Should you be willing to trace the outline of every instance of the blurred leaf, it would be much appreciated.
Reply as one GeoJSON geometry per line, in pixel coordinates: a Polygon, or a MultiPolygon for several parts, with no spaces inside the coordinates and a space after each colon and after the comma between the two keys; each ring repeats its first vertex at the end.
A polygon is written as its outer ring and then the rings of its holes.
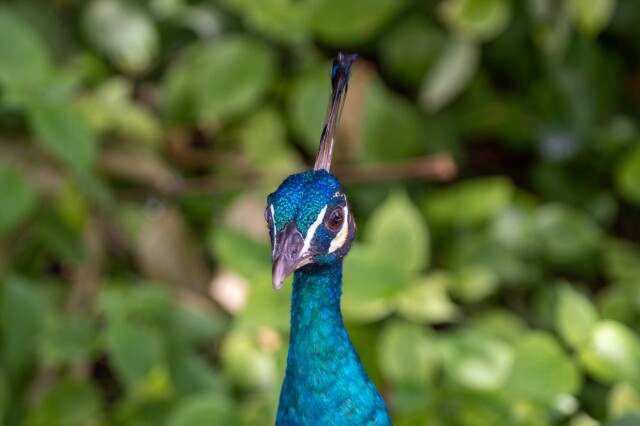
{"type": "Polygon", "coordinates": [[[167,426],[199,426],[208,424],[215,419],[215,423],[219,425],[236,425],[238,421],[235,409],[229,400],[226,394],[218,393],[202,393],[183,399],[171,412],[167,421],[167,426]]]}
{"type": "Polygon", "coordinates": [[[82,261],[85,255],[77,232],[75,232],[62,222],[58,215],[49,213],[45,215],[41,213],[35,223],[35,231],[39,241],[56,257],[61,260],[68,262],[77,263],[82,261]]]}
{"type": "Polygon", "coordinates": [[[474,76],[479,63],[480,52],[478,46],[468,41],[457,39],[452,39],[445,46],[436,63],[424,78],[420,92],[420,103],[428,112],[435,112],[443,108],[459,95],[465,88],[474,76]]]}
{"type": "Polygon", "coordinates": [[[5,420],[6,414],[9,410],[8,410],[10,402],[10,388],[8,379],[2,369],[0,369],[0,423],[6,424],[5,420]]]}
{"type": "Polygon", "coordinates": [[[248,298],[246,302],[246,306],[238,315],[236,324],[240,327],[245,327],[251,329],[258,327],[271,327],[282,330],[286,330],[289,328],[290,306],[290,297],[292,290],[293,273],[286,281],[280,291],[274,291],[271,282],[271,272],[264,270],[262,273],[254,275],[251,284],[248,298]]]}
{"type": "Polygon", "coordinates": [[[441,5],[441,14],[444,20],[453,31],[466,38],[484,41],[494,38],[502,32],[509,23],[511,12],[511,2],[508,0],[445,0],[441,5]]]}
{"type": "Polygon", "coordinates": [[[233,330],[227,337],[224,342],[221,352],[221,358],[225,373],[233,382],[242,388],[247,389],[266,389],[273,385],[276,378],[276,368],[274,356],[263,351],[257,346],[255,337],[250,332],[242,330],[233,330]]]}
{"type": "Polygon", "coordinates": [[[166,290],[150,285],[141,284],[130,287],[119,288],[115,287],[110,288],[101,294],[100,303],[100,311],[105,314],[109,323],[116,323],[119,321],[131,321],[155,327],[164,327],[174,311],[171,310],[171,303],[166,290]]]}
{"type": "Polygon", "coordinates": [[[491,234],[499,244],[517,252],[528,254],[536,249],[537,237],[537,231],[533,215],[533,209],[526,208],[513,204],[501,210],[494,216],[490,226],[490,230],[491,234]]]}
{"type": "Polygon", "coordinates": [[[116,77],[105,81],[91,93],[80,98],[78,106],[85,117],[89,125],[95,132],[102,133],[112,132],[119,137],[137,144],[141,143],[154,150],[158,149],[162,136],[161,126],[156,117],[148,110],[138,103],[134,102],[131,96],[134,91],[131,82],[120,77],[116,77]]]}
{"type": "Polygon", "coordinates": [[[536,221],[541,240],[542,246],[548,259],[559,264],[568,263],[580,260],[597,253],[601,247],[602,233],[595,223],[587,216],[578,210],[563,204],[547,204],[536,210],[536,221]]]}
{"type": "Polygon", "coordinates": [[[32,89],[44,80],[51,69],[51,58],[49,52],[37,33],[32,30],[26,22],[7,6],[3,4],[0,8],[0,43],[3,47],[0,51],[0,84],[5,85],[7,89],[21,94],[32,89]]]}
{"type": "Polygon", "coordinates": [[[421,16],[412,15],[399,23],[393,30],[386,34],[385,38],[381,41],[380,50],[382,65],[389,72],[402,84],[413,86],[418,85],[429,68],[435,61],[445,42],[445,34],[433,24],[421,16]]]}
{"type": "Polygon", "coordinates": [[[580,389],[582,380],[576,367],[557,342],[551,335],[541,332],[533,332],[525,335],[517,342],[515,349],[515,356],[512,371],[507,385],[507,389],[517,395],[527,398],[532,398],[542,402],[551,403],[561,394],[574,394],[580,389]]]}
{"type": "Polygon", "coordinates": [[[387,323],[382,330],[379,337],[378,352],[379,366],[385,378],[397,385],[409,385],[413,387],[427,387],[434,380],[439,361],[435,337],[425,331],[423,327],[409,323],[395,320],[387,323]]]}
{"type": "Polygon", "coordinates": [[[287,100],[287,112],[295,136],[302,138],[305,151],[311,155],[316,153],[325,118],[328,96],[330,96],[330,74],[324,69],[318,67],[309,71],[298,73],[291,84],[287,100]]]}
{"type": "Polygon", "coordinates": [[[626,382],[640,389],[640,337],[632,330],[620,323],[610,320],[604,320],[598,322],[592,331],[588,344],[580,354],[584,365],[589,374],[600,380],[610,382],[615,381],[626,382]]]}
{"type": "Polygon", "coordinates": [[[5,234],[12,230],[22,222],[31,212],[36,207],[37,201],[37,194],[35,189],[27,178],[12,168],[0,162],[0,193],[5,200],[11,200],[11,202],[4,204],[0,211],[0,236],[5,234]]]}
{"type": "Polygon", "coordinates": [[[485,221],[500,211],[511,200],[513,189],[511,182],[503,177],[491,177],[487,178],[477,178],[473,180],[463,182],[432,192],[425,200],[423,207],[430,223],[434,225],[457,226],[466,226],[475,224],[485,221]]]}
{"type": "Polygon", "coordinates": [[[134,74],[143,73],[150,68],[158,54],[159,46],[159,36],[153,22],[143,9],[135,6],[130,2],[118,0],[98,0],[90,3],[85,10],[83,22],[84,31],[87,37],[97,49],[106,55],[117,67],[126,72],[134,74]]]}
{"type": "Polygon", "coordinates": [[[415,283],[407,288],[397,296],[396,303],[399,314],[409,320],[417,322],[425,322],[436,323],[449,322],[458,318],[460,314],[458,307],[451,301],[446,290],[452,278],[444,273],[436,273],[418,278],[415,283]]]}
{"type": "Polygon", "coordinates": [[[271,260],[270,249],[262,242],[256,240],[241,232],[225,228],[219,228],[212,233],[209,237],[209,246],[212,251],[217,257],[221,264],[230,269],[249,278],[258,276],[262,277],[266,273],[271,274],[271,260]]]}
{"type": "Polygon", "coordinates": [[[223,392],[228,391],[227,384],[219,370],[213,368],[209,361],[206,357],[196,354],[188,352],[182,352],[173,357],[170,361],[170,365],[171,375],[174,380],[176,394],[183,395],[190,393],[210,391],[223,392]]]}
{"type": "Polygon", "coordinates": [[[633,413],[640,415],[640,391],[626,383],[618,383],[613,386],[609,394],[607,402],[607,407],[609,414],[612,418],[616,418],[633,413]]]}
{"type": "Polygon", "coordinates": [[[87,361],[97,348],[96,329],[91,319],[86,317],[78,316],[58,316],[46,322],[42,335],[39,340],[39,349],[43,362],[49,365],[57,367],[67,365],[75,361],[87,361]]]}
{"type": "Polygon", "coordinates": [[[481,265],[468,264],[462,266],[458,269],[455,277],[451,282],[449,287],[452,294],[456,297],[461,299],[466,302],[476,302],[481,300],[491,294],[496,290],[499,283],[499,278],[495,272],[488,268],[481,265]]]}
{"type": "Polygon", "coordinates": [[[61,103],[40,103],[31,105],[28,112],[29,122],[37,142],[43,149],[56,157],[70,169],[82,176],[89,173],[95,164],[97,152],[97,142],[81,115],[71,105],[61,103]]]}
{"type": "Polygon", "coordinates": [[[372,322],[389,314],[392,309],[392,298],[408,285],[408,279],[391,265],[385,262],[380,262],[368,245],[354,244],[344,266],[343,279],[344,284],[343,288],[342,309],[345,320],[353,322],[372,322]]]}
{"type": "Polygon", "coordinates": [[[0,350],[2,365],[11,381],[22,377],[29,369],[34,360],[37,336],[41,331],[45,322],[51,313],[53,303],[48,294],[43,288],[23,278],[15,276],[6,278],[0,287],[0,300],[2,304],[0,311],[0,328],[2,339],[0,350]]]}
{"type": "Polygon", "coordinates": [[[396,1],[392,0],[353,0],[346,2],[339,0],[313,0],[310,5],[310,14],[313,18],[311,24],[319,39],[325,42],[335,45],[347,46],[365,42],[369,40],[379,32],[385,25],[405,8],[407,3],[405,0],[396,1]]]}
{"type": "Polygon", "coordinates": [[[265,45],[252,38],[244,36],[228,36],[208,43],[195,45],[170,69],[165,78],[163,90],[163,107],[173,121],[186,121],[215,122],[221,119],[234,118],[251,110],[265,94],[276,73],[276,58],[272,51],[265,45]]]}
{"type": "Polygon", "coordinates": [[[511,344],[515,344],[526,330],[526,326],[522,319],[513,313],[509,311],[499,309],[495,309],[475,317],[470,327],[479,331],[483,334],[487,334],[511,344]]]}
{"type": "Polygon", "coordinates": [[[297,165],[297,159],[286,144],[286,130],[281,116],[279,112],[273,108],[266,108],[258,112],[245,121],[242,132],[243,150],[249,158],[253,167],[259,170],[269,172],[273,171],[294,170],[297,165]]]}
{"type": "Polygon", "coordinates": [[[184,69],[192,75],[191,94],[196,102],[198,117],[202,120],[208,120],[234,117],[246,112],[255,107],[268,88],[276,72],[275,56],[267,47],[253,39],[245,37],[229,37],[203,46],[196,53],[194,60],[190,63],[183,63],[184,69]]]}
{"type": "Polygon", "coordinates": [[[620,195],[629,202],[640,206],[640,187],[637,182],[640,182],[640,144],[637,144],[628,150],[615,167],[614,183],[617,190],[620,195]]]}
{"type": "Polygon", "coordinates": [[[585,2],[580,0],[571,0],[569,3],[569,10],[577,22],[579,29],[585,34],[591,36],[595,36],[608,25],[614,14],[616,4],[616,0],[593,0],[589,2],[585,2]]]}
{"type": "Polygon", "coordinates": [[[445,369],[448,378],[454,382],[472,390],[484,391],[497,390],[504,386],[509,376],[514,357],[513,349],[505,343],[491,336],[468,330],[456,334],[446,339],[443,348],[443,357],[445,369]]]}
{"type": "Polygon", "coordinates": [[[371,214],[365,230],[368,245],[372,253],[380,262],[387,262],[398,270],[410,274],[415,274],[427,268],[430,261],[430,240],[429,231],[419,211],[404,192],[394,192],[371,214]]]}
{"type": "Polygon", "coordinates": [[[634,283],[640,280],[640,247],[636,244],[626,241],[614,239],[610,239],[607,243],[603,254],[605,263],[604,270],[608,279],[612,281],[619,281],[627,283],[634,283]]]}
{"type": "Polygon", "coordinates": [[[406,159],[421,155],[427,151],[429,139],[425,136],[426,130],[425,119],[415,107],[404,99],[392,93],[379,81],[374,81],[367,91],[364,106],[364,148],[361,155],[363,161],[369,160],[384,161],[406,159]]]}
{"type": "Polygon", "coordinates": [[[309,9],[306,4],[290,0],[269,0],[257,2],[250,0],[224,0],[225,4],[241,13],[249,25],[273,39],[277,41],[292,44],[297,44],[307,41],[309,26],[309,9]]]}
{"type": "Polygon", "coordinates": [[[179,306],[175,306],[170,309],[170,313],[168,322],[169,328],[167,331],[170,337],[172,344],[182,348],[192,347],[210,342],[222,332],[225,324],[222,319],[214,316],[208,311],[179,306]]]}
{"type": "Polygon", "coordinates": [[[594,307],[586,296],[566,284],[558,289],[558,297],[556,311],[555,325],[560,335],[568,344],[577,349],[581,347],[588,339],[592,330],[598,319],[598,314],[594,307]]]}
{"type": "Polygon", "coordinates": [[[145,391],[149,381],[154,379],[154,374],[166,364],[166,344],[164,336],[157,329],[129,322],[122,318],[109,325],[106,337],[106,345],[109,356],[117,377],[129,393],[134,394],[145,391]]]}
{"type": "Polygon", "coordinates": [[[25,425],[30,426],[41,426],[48,425],[73,426],[97,421],[100,416],[101,403],[99,391],[90,383],[67,380],[62,380],[45,396],[44,400],[28,415],[25,425]]]}

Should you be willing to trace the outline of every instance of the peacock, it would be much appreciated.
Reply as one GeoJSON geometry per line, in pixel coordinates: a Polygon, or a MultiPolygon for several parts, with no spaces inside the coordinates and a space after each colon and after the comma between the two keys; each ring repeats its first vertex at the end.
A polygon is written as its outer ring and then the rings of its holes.
{"type": "Polygon", "coordinates": [[[332,90],[325,124],[314,169],[290,176],[284,180],[277,190],[268,196],[265,214],[272,245],[272,277],[274,290],[280,289],[285,278],[293,272],[293,291],[291,299],[291,332],[285,379],[282,386],[276,421],[276,425],[390,425],[391,421],[384,401],[366,373],[344,326],[340,305],[342,290],[342,263],[356,234],[356,226],[345,194],[339,181],[329,172],[336,129],[346,94],[351,68],[357,55],[344,56],[341,52],[334,61],[331,74],[332,90]]]}

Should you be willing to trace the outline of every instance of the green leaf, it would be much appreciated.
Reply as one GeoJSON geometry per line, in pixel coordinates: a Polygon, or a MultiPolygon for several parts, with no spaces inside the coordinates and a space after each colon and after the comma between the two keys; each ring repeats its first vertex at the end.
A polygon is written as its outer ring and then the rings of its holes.
{"type": "Polygon", "coordinates": [[[614,183],[618,193],[627,201],[636,205],[640,206],[640,185],[637,184],[640,182],[640,143],[638,143],[628,150],[615,167],[614,183]]]}
{"type": "Polygon", "coordinates": [[[250,331],[237,329],[230,332],[224,342],[221,352],[221,358],[225,374],[236,384],[245,389],[268,389],[275,384],[276,376],[276,366],[274,356],[260,349],[257,344],[257,337],[250,331]]]}
{"type": "Polygon", "coordinates": [[[380,262],[368,245],[354,244],[344,264],[343,277],[344,284],[343,288],[342,309],[345,319],[352,322],[372,322],[389,314],[392,309],[392,298],[408,285],[408,281],[404,274],[399,274],[396,268],[386,262],[380,262]]]}
{"type": "Polygon", "coordinates": [[[495,271],[482,265],[467,264],[461,266],[456,272],[455,278],[451,281],[450,290],[454,296],[466,302],[477,302],[485,298],[494,292],[497,288],[499,284],[499,278],[495,271]]]}
{"type": "Polygon", "coordinates": [[[511,2],[508,0],[447,0],[441,4],[441,14],[444,20],[453,31],[466,38],[484,41],[495,38],[506,28],[510,21],[511,9],[511,2]]]}
{"type": "Polygon", "coordinates": [[[433,225],[460,226],[472,225],[483,222],[499,212],[512,198],[513,186],[509,180],[502,177],[491,177],[487,178],[479,178],[456,184],[429,194],[423,204],[424,209],[428,219],[433,225]]]}
{"type": "Polygon", "coordinates": [[[436,63],[424,78],[420,92],[420,103],[428,112],[436,112],[443,108],[459,95],[466,87],[475,75],[479,62],[480,51],[478,46],[465,40],[457,39],[452,39],[445,46],[436,63]]]}
{"type": "Polygon", "coordinates": [[[311,71],[298,73],[291,84],[287,100],[287,113],[292,125],[292,129],[295,135],[302,139],[305,150],[310,156],[316,154],[326,114],[327,102],[331,92],[330,75],[327,71],[329,64],[324,67],[314,67],[311,71]]]}
{"type": "Polygon", "coordinates": [[[97,347],[97,335],[95,327],[90,318],[78,316],[69,317],[65,316],[58,316],[47,322],[40,338],[39,345],[40,353],[43,361],[47,364],[53,366],[61,366],[77,361],[88,361],[90,357],[97,347]]]}
{"type": "Polygon", "coordinates": [[[476,315],[472,322],[471,327],[483,334],[487,334],[513,345],[518,341],[526,330],[526,326],[521,318],[509,311],[498,309],[493,309],[480,315],[476,315]]]}
{"type": "Polygon", "coordinates": [[[379,32],[385,25],[405,8],[408,3],[404,0],[353,0],[346,2],[339,0],[314,0],[311,4],[310,14],[313,18],[311,23],[315,32],[320,40],[334,45],[347,46],[365,42],[369,40],[379,32]]]}
{"type": "Polygon", "coordinates": [[[430,237],[428,228],[420,212],[404,192],[395,192],[388,196],[386,200],[372,213],[366,227],[365,232],[367,243],[373,255],[381,262],[386,262],[399,271],[411,275],[419,272],[427,268],[430,260],[430,237]]]}
{"type": "Polygon", "coordinates": [[[592,330],[598,319],[598,314],[594,307],[586,296],[567,285],[564,285],[558,289],[558,297],[555,316],[555,325],[560,335],[567,343],[575,348],[580,348],[588,339],[592,330]]]}
{"type": "Polygon", "coordinates": [[[613,17],[615,10],[616,0],[593,0],[586,2],[579,0],[569,0],[569,11],[578,24],[579,29],[585,34],[594,37],[606,27],[613,17]]]}
{"type": "Polygon", "coordinates": [[[414,158],[427,152],[428,141],[424,139],[427,128],[424,117],[414,105],[396,94],[392,93],[380,80],[374,80],[372,84],[368,87],[363,107],[364,111],[364,148],[361,156],[364,161],[370,160],[385,161],[414,158]]]}
{"type": "Polygon", "coordinates": [[[97,142],[82,116],[69,103],[37,103],[29,106],[28,115],[30,125],[38,143],[43,149],[56,157],[71,170],[82,176],[90,173],[95,164],[97,152],[97,142]]]}
{"type": "Polygon", "coordinates": [[[549,334],[541,332],[534,332],[524,335],[517,343],[515,349],[515,356],[512,371],[507,384],[507,390],[521,397],[534,399],[549,404],[553,403],[560,394],[574,394],[580,389],[582,380],[576,367],[569,356],[565,354],[556,340],[549,334]]]}
{"type": "Polygon", "coordinates": [[[99,391],[90,383],[74,381],[68,379],[57,383],[53,389],[47,394],[43,400],[28,416],[25,424],[28,426],[37,426],[49,424],[53,424],[63,426],[71,426],[83,424],[90,422],[96,422],[100,415],[101,403],[99,391]]]}
{"type": "Polygon", "coordinates": [[[514,357],[513,349],[502,341],[491,336],[480,333],[476,331],[466,330],[449,337],[443,346],[443,357],[446,374],[450,380],[469,389],[480,391],[487,391],[500,389],[504,386],[509,376],[514,357]]]}
{"type": "Polygon", "coordinates": [[[452,278],[444,273],[433,273],[427,276],[418,278],[415,283],[398,295],[395,302],[399,314],[411,321],[435,323],[449,322],[459,317],[460,313],[458,308],[451,300],[448,295],[446,290],[452,278]]]}
{"type": "Polygon", "coordinates": [[[540,207],[536,212],[535,218],[543,249],[548,259],[556,263],[569,263],[583,259],[600,251],[602,240],[602,232],[594,222],[582,212],[566,205],[550,203],[540,207]]]}
{"type": "Polygon", "coordinates": [[[616,418],[633,413],[640,415],[640,390],[633,387],[626,383],[617,383],[612,387],[607,400],[607,410],[611,418],[616,418]]]}
{"type": "Polygon", "coordinates": [[[197,51],[193,60],[183,64],[183,70],[191,74],[192,81],[190,86],[191,94],[195,100],[197,116],[201,121],[233,118],[250,110],[256,106],[270,85],[276,73],[276,67],[275,56],[268,47],[253,39],[244,37],[231,37],[218,40],[214,43],[204,45],[197,51]]]}
{"type": "Polygon", "coordinates": [[[397,385],[408,385],[414,387],[425,387],[432,383],[439,363],[435,337],[429,333],[422,326],[396,320],[387,323],[380,333],[378,345],[378,356],[380,369],[385,378],[397,385]]]}
{"type": "Polygon", "coordinates": [[[4,46],[0,50],[0,84],[6,85],[8,90],[20,92],[27,91],[33,86],[37,85],[43,81],[51,70],[51,60],[48,50],[36,32],[21,18],[7,6],[1,6],[0,11],[0,46],[4,46]]]}
{"type": "Polygon", "coordinates": [[[5,373],[1,368],[0,371],[0,423],[6,424],[5,418],[8,411],[9,411],[10,397],[10,388],[8,378],[5,373]]]}
{"type": "Polygon", "coordinates": [[[34,359],[37,337],[50,314],[52,309],[52,302],[44,288],[22,278],[10,275],[0,286],[0,334],[2,338],[2,345],[0,345],[0,353],[2,364],[11,380],[15,380],[29,371],[34,359]]]}
{"type": "Polygon", "coordinates": [[[209,238],[209,247],[223,266],[249,278],[257,276],[264,276],[265,272],[271,272],[271,258],[270,251],[266,244],[256,240],[244,233],[234,230],[226,228],[219,228],[212,233],[209,238]]]}
{"type": "Polygon", "coordinates": [[[220,393],[201,393],[184,398],[180,402],[171,412],[167,421],[167,426],[199,426],[209,424],[215,419],[215,424],[226,425],[238,424],[238,417],[232,404],[227,395],[220,393]]]}
{"type": "Polygon", "coordinates": [[[158,369],[166,365],[166,345],[165,338],[160,331],[150,327],[128,322],[122,318],[110,324],[106,336],[106,347],[117,378],[132,395],[143,391],[158,369]]]}
{"type": "Polygon", "coordinates": [[[433,24],[422,16],[412,15],[399,22],[395,28],[386,34],[380,45],[380,55],[383,68],[389,72],[401,83],[407,85],[418,86],[427,71],[434,63],[445,42],[445,34],[433,24]]]}
{"type": "Polygon", "coordinates": [[[33,210],[36,206],[37,202],[37,194],[35,189],[29,180],[17,171],[10,167],[0,163],[0,193],[5,200],[11,200],[11,202],[4,204],[0,211],[0,236],[5,234],[17,227],[33,210]]]}
{"type": "Polygon", "coordinates": [[[587,345],[580,355],[584,365],[589,373],[597,379],[608,382],[617,381],[629,383],[640,390],[640,338],[637,333],[620,323],[612,320],[604,320],[598,322],[593,329],[587,345]]]}
{"type": "Polygon", "coordinates": [[[253,167],[257,170],[268,172],[275,171],[294,170],[297,166],[298,160],[286,144],[287,137],[283,120],[278,110],[271,108],[267,108],[258,112],[245,121],[242,132],[242,141],[243,151],[245,152],[253,167]]]}
{"type": "Polygon", "coordinates": [[[159,45],[159,36],[153,21],[142,9],[129,2],[118,0],[99,0],[90,3],[86,8],[83,18],[84,31],[88,38],[96,48],[107,56],[117,67],[126,72],[137,74],[147,71],[151,66],[158,55],[159,45]]]}
{"type": "Polygon", "coordinates": [[[308,40],[309,34],[310,11],[306,4],[292,0],[266,0],[258,2],[251,0],[224,0],[223,3],[230,8],[232,8],[240,13],[250,26],[263,33],[276,41],[291,44],[298,44],[308,40]]]}

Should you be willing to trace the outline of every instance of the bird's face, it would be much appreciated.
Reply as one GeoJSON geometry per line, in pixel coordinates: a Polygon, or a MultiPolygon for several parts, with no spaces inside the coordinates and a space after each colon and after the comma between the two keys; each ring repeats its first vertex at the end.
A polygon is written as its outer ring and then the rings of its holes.
{"type": "Polygon", "coordinates": [[[272,275],[274,288],[279,289],[287,276],[297,269],[309,265],[330,265],[340,260],[349,250],[356,231],[355,223],[349,209],[346,197],[338,180],[328,172],[321,169],[289,176],[276,191],[268,196],[265,216],[269,229],[272,247],[272,275]]]}

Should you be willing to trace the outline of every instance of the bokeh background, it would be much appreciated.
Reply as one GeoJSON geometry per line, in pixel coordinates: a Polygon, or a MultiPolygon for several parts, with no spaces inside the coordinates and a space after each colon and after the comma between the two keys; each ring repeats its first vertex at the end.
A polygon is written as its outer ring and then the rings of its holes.
{"type": "Polygon", "coordinates": [[[577,425],[640,425],[640,2],[633,0],[303,0],[15,0],[0,3],[0,423],[11,425],[272,425],[287,355],[290,279],[279,293],[271,289],[269,242],[263,216],[266,196],[288,175],[313,165],[329,94],[331,58],[339,51],[359,54],[338,136],[333,171],[344,181],[359,228],[359,237],[346,261],[343,309],[348,329],[366,367],[387,400],[396,425],[577,425]]]}

